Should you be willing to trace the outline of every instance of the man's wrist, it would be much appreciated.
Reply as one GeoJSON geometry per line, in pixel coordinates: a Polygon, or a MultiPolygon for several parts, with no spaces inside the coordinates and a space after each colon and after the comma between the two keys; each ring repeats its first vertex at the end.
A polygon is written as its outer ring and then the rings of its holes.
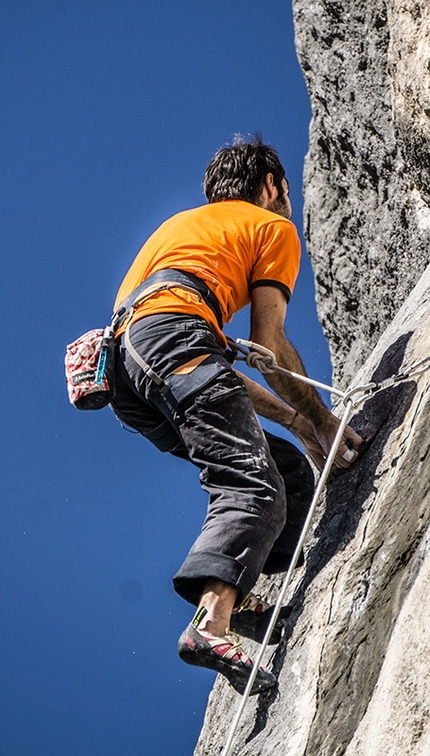
{"type": "Polygon", "coordinates": [[[324,405],[318,408],[318,412],[314,412],[313,416],[308,418],[312,424],[315,429],[323,432],[332,427],[338,424],[338,421],[329,409],[324,405]]]}
{"type": "Polygon", "coordinates": [[[290,431],[295,423],[299,414],[300,414],[298,410],[296,410],[292,419],[289,424],[288,424],[285,426],[288,431],[290,431]]]}

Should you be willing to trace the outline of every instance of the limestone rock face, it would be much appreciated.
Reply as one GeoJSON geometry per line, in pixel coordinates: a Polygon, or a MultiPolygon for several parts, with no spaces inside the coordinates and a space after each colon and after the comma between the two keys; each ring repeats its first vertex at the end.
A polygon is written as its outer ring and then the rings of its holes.
{"type": "MultiPolygon", "coordinates": [[[[279,691],[248,700],[230,756],[430,756],[430,375],[429,371],[395,384],[367,399],[350,422],[367,439],[367,449],[349,471],[332,473],[307,540],[305,565],[296,571],[287,598],[295,606],[280,646],[267,652],[266,662],[279,678],[279,691]]],[[[381,381],[430,355],[430,159],[430,4],[425,0],[294,0],[297,49],[311,95],[313,114],[305,173],[305,223],[308,246],[315,273],[320,317],[331,348],[336,384],[357,386],[381,381]]],[[[205,722],[194,756],[220,756],[240,698],[219,676],[209,700],[205,722]]],[[[261,580],[256,589],[275,600],[284,577],[261,580]]]]}
{"type": "MultiPolygon", "coordinates": [[[[248,702],[231,753],[240,756],[428,756],[430,752],[430,490],[430,371],[388,388],[368,399],[350,423],[367,438],[368,447],[361,460],[347,472],[333,473],[308,540],[306,564],[297,573],[287,597],[296,607],[287,625],[285,637],[275,651],[272,663],[279,680],[279,693],[270,693],[248,702]]],[[[354,380],[355,386],[381,381],[430,355],[430,267],[405,303],[354,380]]],[[[194,756],[214,756],[221,753],[239,697],[219,678],[210,697],[205,724],[194,756]]],[[[282,580],[263,579],[257,587],[275,600],[282,580]]]]}
{"type": "Polygon", "coordinates": [[[310,131],[310,145],[305,168],[305,235],[316,278],[319,316],[330,345],[336,379],[345,385],[376,343],[429,262],[430,212],[430,6],[426,0],[295,0],[296,41],[299,58],[308,84],[313,113],[310,131]]]}

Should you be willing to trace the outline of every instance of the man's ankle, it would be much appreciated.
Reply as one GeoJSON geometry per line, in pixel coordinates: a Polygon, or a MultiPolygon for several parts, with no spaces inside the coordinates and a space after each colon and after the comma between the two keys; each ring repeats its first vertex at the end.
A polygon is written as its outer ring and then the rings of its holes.
{"type": "Polygon", "coordinates": [[[237,590],[219,580],[210,579],[207,583],[195,616],[192,622],[193,626],[201,633],[206,633],[211,636],[216,638],[225,636],[226,631],[229,627],[231,614],[237,595],[237,590]]]}
{"type": "Polygon", "coordinates": [[[201,633],[208,636],[216,638],[224,637],[229,626],[230,616],[214,616],[213,613],[208,611],[204,606],[200,606],[197,611],[195,616],[191,624],[201,633]]]}

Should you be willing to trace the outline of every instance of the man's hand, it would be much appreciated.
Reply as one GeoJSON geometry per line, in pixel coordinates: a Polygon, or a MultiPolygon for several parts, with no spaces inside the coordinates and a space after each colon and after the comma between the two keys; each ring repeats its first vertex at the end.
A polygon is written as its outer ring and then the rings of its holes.
{"type": "MultiPolygon", "coordinates": [[[[339,420],[325,407],[324,422],[317,430],[313,424],[300,413],[298,415],[295,410],[265,388],[240,372],[236,371],[244,381],[254,406],[255,412],[277,423],[293,433],[300,442],[309,456],[321,472],[339,426],[339,420]]],[[[348,426],[344,433],[344,439],[340,446],[334,462],[337,467],[347,468],[357,457],[363,441],[359,435],[348,426]]]]}
{"type": "Polygon", "coordinates": [[[299,414],[296,418],[293,426],[291,430],[304,448],[305,452],[313,462],[319,471],[323,469],[326,457],[324,449],[321,446],[316,436],[312,424],[303,415],[299,414]]]}
{"type": "MultiPolygon", "coordinates": [[[[306,452],[320,471],[322,470],[333,443],[340,421],[331,413],[327,410],[327,421],[325,425],[316,429],[309,420],[299,413],[291,430],[296,436],[303,446],[306,452]]],[[[336,455],[334,461],[335,466],[341,468],[348,468],[357,458],[364,440],[348,425],[344,430],[343,438],[336,455]]]]}

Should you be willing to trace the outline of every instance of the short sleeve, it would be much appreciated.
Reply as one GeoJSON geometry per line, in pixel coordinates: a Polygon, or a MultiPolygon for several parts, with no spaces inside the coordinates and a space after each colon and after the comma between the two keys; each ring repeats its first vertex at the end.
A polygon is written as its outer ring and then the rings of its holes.
{"type": "Polygon", "coordinates": [[[251,273],[250,290],[260,286],[273,286],[280,289],[284,292],[288,303],[292,294],[299,270],[300,264],[300,243],[296,228],[291,221],[281,218],[277,218],[268,223],[262,228],[259,246],[251,273]]]}

